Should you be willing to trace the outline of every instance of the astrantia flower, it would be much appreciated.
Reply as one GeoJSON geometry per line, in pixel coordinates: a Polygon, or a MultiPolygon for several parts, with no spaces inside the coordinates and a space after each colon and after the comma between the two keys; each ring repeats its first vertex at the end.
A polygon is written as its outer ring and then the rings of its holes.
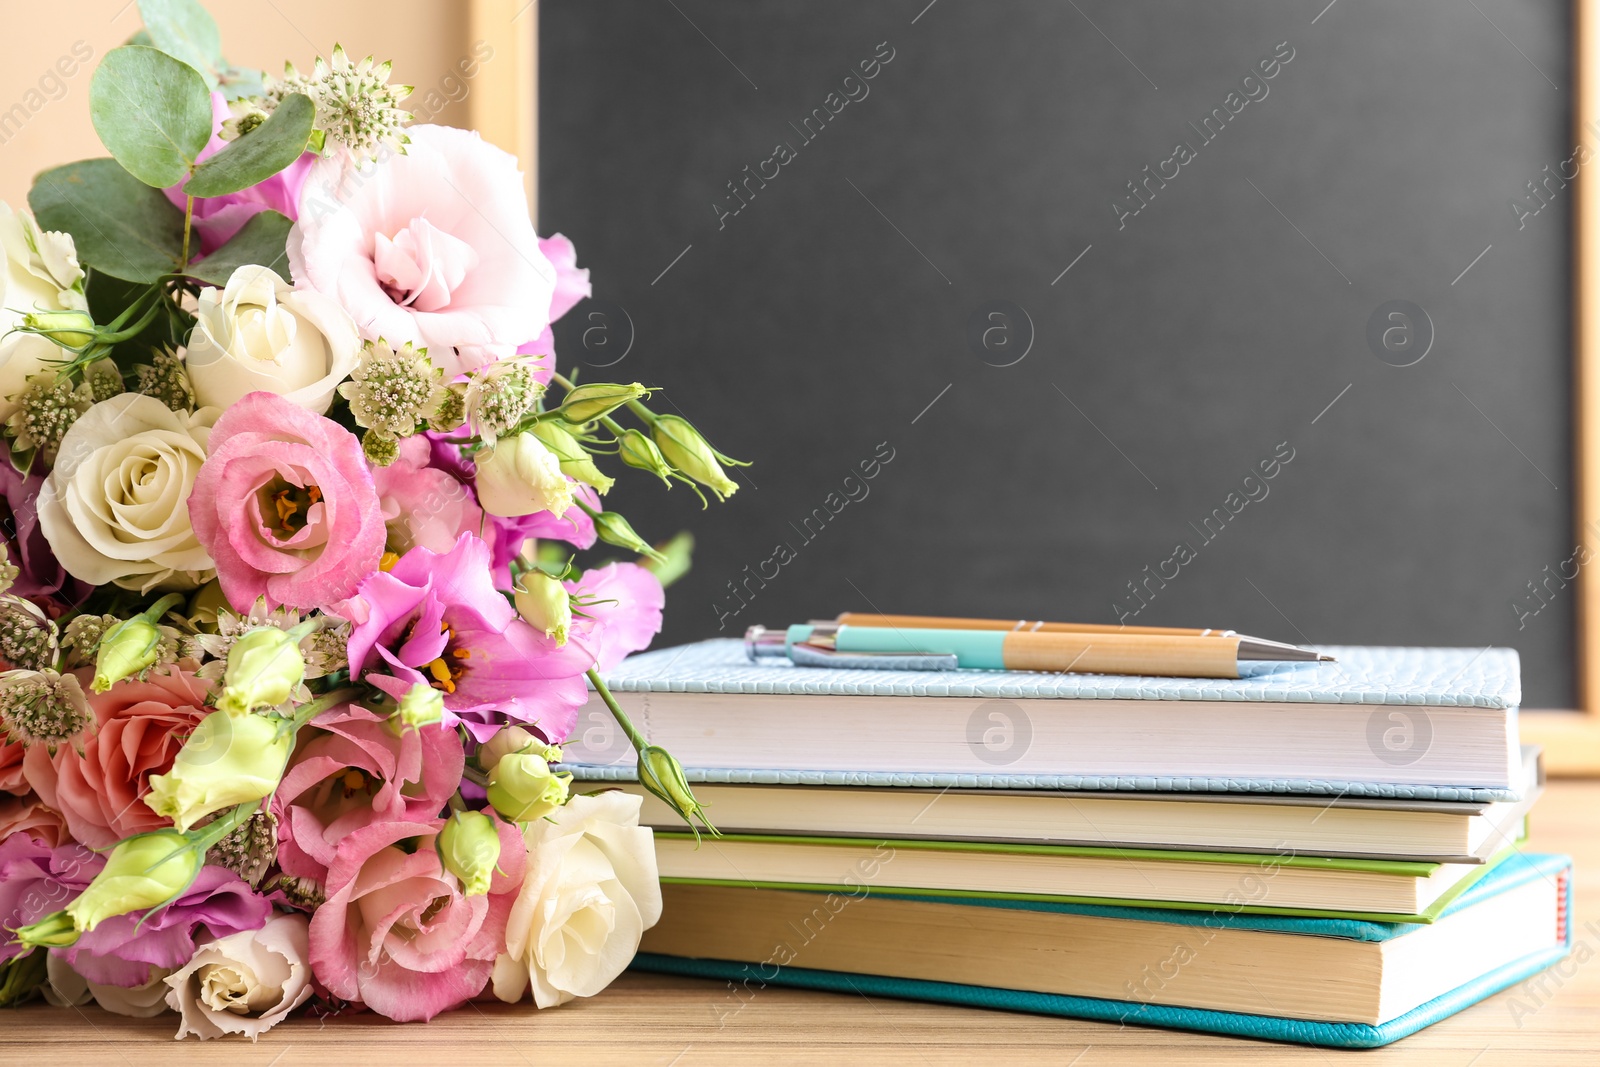
{"type": "Polygon", "coordinates": [[[45,462],[52,462],[62,439],[78,418],[95,403],[92,390],[82,385],[75,385],[66,377],[49,373],[35,377],[24,391],[14,398],[18,406],[7,422],[7,429],[14,439],[13,452],[37,451],[45,462]]]}
{"type": "MultiPolygon", "coordinates": [[[[251,630],[269,626],[287,631],[300,624],[304,617],[302,612],[287,605],[268,609],[264,598],[259,598],[247,613],[240,614],[224,609],[217,610],[214,633],[201,632],[184,638],[183,649],[188,657],[208,660],[196,673],[201,678],[222,679],[228,654],[235,640],[251,630]]],[[[299,646],[305,665],[305,680],[315,680],[345,667],[345,647],[349,632],[349,622],[330,616],[321,616],[321,627],[302,639],[299,646]]]]}
{"type": "Polygon", "coordinates": [[[335,146],[346,148],[358,163],[377,157],[382,147],[402,153],[408,140],[401,130],[413,116],[398,105],[413,91],[411,86],[389,85],[392,63],[374,64],[372,55],[355,64],[341,46],[335,45],[331,64],[318,57],[311,75],[301,75],[292,64],[286,65],[285,77],[271,81],[267,91],[267,103],[273,110],[287,96],[298,93],[308,96],[316,107],[314,127],[325,133],[329,154],[335,146]]]}
{"type": "Polygon", "coordinates": [[[464,415],[469,425],[487,445],[494,445],[499,435],[506,433],[532,411],[545,389],[535,376],[541,360],[516,357],[490,364],[472,375],[464,395],[464,415]]]}
{"type": "Polygon", "coordinates": [[[0,595],[0,657],[12,667],[25,670],[41,670],[54,665],[58,644],[58,632],[55,622],[50,619],[32,602],[16,596],[0,595]]]}
{"type": "Polygon", "coordinates": [[[443,691],[447,724],[461,722],[481,741],[507,720],[529,724],[552,743],[565,740],[587,695],[583,674],[595,661],[581,645],[572,641],[561,647],[520,618],[490,579],[491,552],[485,542],[465,533],[448,554],[441,555],[420,547],[410,550],[390,571],[373,574],[361,586],[349,609],[357,620],[348,645],[352,674],[398,699],[420,681],[443,691]]]}
{"type": "Polygon", "coordinates": [[[425,349],[418,350],[408,341],[397,349],[380,338],[366,344],[359,364],[349,380],[339,387],[340,394],[350,402],[351,413],[359,427],[386,432],[396,438],[408,437],[417,432],[420,423],[435,412],[444,398],[443,370],[432,365],[425,349]]]}
{"type": "Polygon", "coordinates": [[[277,829],[278,820],[271,812],[259,810],[209,849],[205,858],[206,864],[223,867],[237,874],[254,888],[259,886],[263,877],[276,860],[278,844],[277,829]]]}
{"type": "Polygon", "coordinates": [[[0,718],[12,739],[29,746],[41,746],[50,752],[69,742],[80,741],[95,721],[88,700],[77,678],[47,669],[8,671],[0,675],[0,718]]]}
{"type": "Polygon", "coordinates": [[[20,575],[20,570],[15,564],[11,562],[9,550],[6,546],[4,541],[0,539],[0,592],[9,591],[20,575]]]}
{"type": "Polygon", "coordinates": [[[195,405],[195,395],[184,364],[174,353],[167,351],[155,351],[150,363],[137,366],[134,392],[157,399],[173,411],[182,412],[192,410],[195,405]]]}

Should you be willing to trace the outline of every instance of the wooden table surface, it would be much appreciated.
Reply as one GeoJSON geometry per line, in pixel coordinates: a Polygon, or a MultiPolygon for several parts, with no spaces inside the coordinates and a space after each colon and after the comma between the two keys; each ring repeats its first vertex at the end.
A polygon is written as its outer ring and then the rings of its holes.
{"type": "Polygon", "coordinates": [[[424,1024],[396,1025],[366,1014],[325,1022],[298,1018],[275,1028],[254,1045],[239,1039],[174,1044],[175,1019],[128,1020],[92,1008],[75,1011],[36,1004],[0,1015],[0,1063],[78,1067],[121,1067],[172,1062],[258,1067],[393,1065],[412,1062],[489,1067],[626,1064],[632,1067],[708,1064],[923,1064],[1041,1063],[1069,1067],[1146,1064],[1332,1064],[1358,1057],[1363,1065],[1422,1064],[1462,1067],[1600,1064],[1600,877],[1600,781],[1557,781],[1534,812],[1531,850],[1567,852],[1575,856],[1575,963],[1564,980],[1552,975],[1541,990],[1519,985],[1389,1048],[1355,1053],[882,999],[765,988],[740,1012],[717,1024],[728,991],[721,982],[629,973],[598,998],[543,1012],[497,1004],[472,1005],[424,1024]]]}

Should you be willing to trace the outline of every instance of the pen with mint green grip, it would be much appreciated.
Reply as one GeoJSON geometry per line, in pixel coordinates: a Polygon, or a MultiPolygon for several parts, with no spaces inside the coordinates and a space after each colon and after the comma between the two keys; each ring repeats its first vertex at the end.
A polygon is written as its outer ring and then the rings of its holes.
{"type": "Polygon", "coordinates": [[[1312,651],[1283,645],[1264,656],[1241,647],[1241,637],[1106,633],[1061,633],[1053,632],[797,625],[787,628],[786,645],[801,643],[842,653],[954,655],[960,668],[969,669],[1099,673],[1149,676],[1238,678],[1240,659],[1314,662],[1331,658],[1312,651]]]}

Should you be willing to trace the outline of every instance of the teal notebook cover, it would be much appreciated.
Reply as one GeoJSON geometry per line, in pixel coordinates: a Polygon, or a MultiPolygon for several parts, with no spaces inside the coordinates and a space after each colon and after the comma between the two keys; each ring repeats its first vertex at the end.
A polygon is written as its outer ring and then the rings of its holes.
{"type": "MultiPolygon", "coordinates": [[[[1570,856],[1518,853],[1494,869],[1444,911],[1449,914],[1536,878],[1559,884],[1563,939],[1526,957],[1475,978],[1401,1016],[1381,1024],[1334,1023],[890,977],[861,975],[773,965],[765,966],[756,982],[835,992],[874,995],[1125,1024],[1132,1024],[1329,1047],[1370,1048],[1389,1044],[1452,1015],[1543,970],[1569,955],[1572,946],[1570,856]]],[[[1279,916],[1237,915],[1060,903],[951,899],[949,903],[1085,914],[1163,922],[1379,941],[1407,935],[1417,928],[1408,924],[1279,916]]],[[[639,953],[631,964],[635,970],[744,982],[754,977],[749,963],[639,953]]]]}
{"type": "MultiPolygon", "coordinates": [[[[1320,648],[1338,658],[1335,664],[1283,666],[1242,679],[1168,678],[1014,671],[853,670],[794,666],[783,659],[750,663],[739,640],[716,639],[631,656],[603,677],[612,692],[754,695],[971,697],[1001,699],[1221,701],[1475,708],[1498,712],[1517,708],[1521,698],[1519,657],[1513,649],[1335,646],[1320,648]]],[[[1521,788],[1369,782],[1300,778],[1222,778],[1187,776],[1018,774],[999,771],[977,774],[928,774],[897,771],[805,771],[687,767],[688,781],[707,783],[1076,790],[1279,793],[1414,800],[1488,802],[1520,799],[1521,788]]],[[[582,744],[569,743],[567,769],[580,781],[633,781],[634,764],[584,763],[582,744]]]]}

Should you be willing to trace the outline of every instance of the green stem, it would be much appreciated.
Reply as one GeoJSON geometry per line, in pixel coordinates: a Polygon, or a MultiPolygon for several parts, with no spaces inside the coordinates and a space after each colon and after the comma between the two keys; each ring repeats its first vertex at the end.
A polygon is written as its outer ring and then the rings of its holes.
{"type": "Polygon", "coordinates": [[[227,814],[190,833],[189,840],[191,846],[199,848],[202,852],[208,850],[244,823],[258,808],[261,802],[256,801],[238,805],[227,814]]]}
{"type": "Polygon", "coordinates": [[[650,744],[640,733],[620,707],[600,676],[596,668],[591,668],[587,673],[587,677],[637,752],[642,750],[650,744]]]}
{"type": "Polygon", "coordinates": [[[182,249],[182,260],[180,264],[180,269],[185,269],[189,263],[189,259],[193,218],[194,197],[186,195],[186,203],[182,249]]]}
{"type": "Polygon", "coordinates": [[[361,695],[362,689],[353,686],[334,690],[298,708],[292,718],[287,721],[290,733],[296,733],[323,712],[339,704],[348,702],[361,695]]]}

